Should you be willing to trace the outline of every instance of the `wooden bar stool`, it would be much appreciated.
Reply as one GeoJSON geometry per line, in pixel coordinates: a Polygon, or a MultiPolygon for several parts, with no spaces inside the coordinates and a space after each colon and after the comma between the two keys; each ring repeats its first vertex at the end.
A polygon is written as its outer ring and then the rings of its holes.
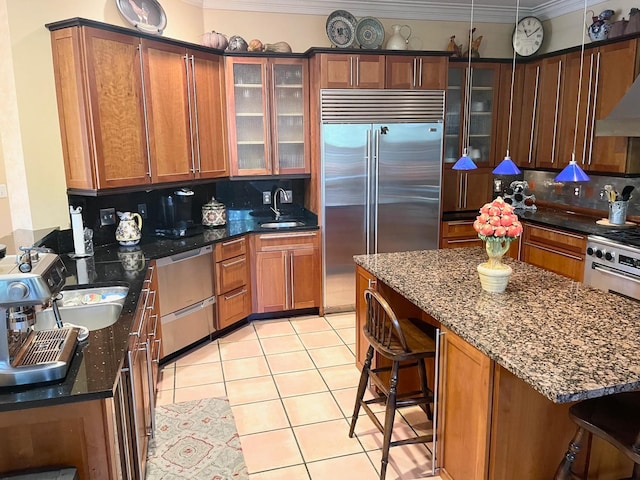
{"type": "Polygon", "coordinates": [[[570,443],[567,451],[556,472],[555,480],[570,480],[584,478],[572,472],[572,467],[576,457],[582,446],[586,436],[595,435],[611,444],[628,457],[634,462],[634,466],[631,480],[640,480],[640,391],[635,391],[610,395],[582,401],[569,408],[569,416],[578,426],[578,430],[570,443]]]}
{"type": "Polygon", "coordinates": [[[428,418],[432,421],[431,403],[434,399],[432,390],[428,389],[425,359],[436,355],[435,340],[419,328],[421,321],[417,319],[398,319],[388,303],[378,292],[367,288],[365,295],[367,310],[367,318],[363,331],[370,345],[367,352],[358,387],[353,415],[348,436],[353,436],[360,408],[363,408],[371,420],[383,434],[383,441],[380,480],[385,478],[390,447],[407,444],[424,443],[433,440],[433,434],[425,435],[397,441],[391,441],[392,430],[396,409],[402,407],[418,405],[424,409],[428,418]],[[399,394],[397,392],[399,371],[406,368],[417,369],[420,382],[420,390],[399,394]],[[364,401],[363,396],[370,380],[383,394],[383,397],[364,401]],[[386,403],[384,428],[369,406],[373,403],[386,403]],[[390,367],[371,368],[374,351],[393,362],[390,367]],[[379,374],[385,372],[390,372],[389,380],[385,381],[379,374]]]}

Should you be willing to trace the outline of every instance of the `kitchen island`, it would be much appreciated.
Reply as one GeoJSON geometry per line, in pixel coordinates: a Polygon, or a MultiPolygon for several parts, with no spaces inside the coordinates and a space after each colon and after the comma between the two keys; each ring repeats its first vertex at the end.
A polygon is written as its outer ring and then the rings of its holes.
{"type": "MultiPolygon", "coordinates": [[[[505,260],[514,270],[505,294],[491,294],[481,290],[476,266],[486,260],[485,250],[478,248],[456,249],[355,256],[359,276],[363,269],[377,280],[377,289],[386,289],[414,306],[426,320],[442,327],[442,342],[438,455],[443,477],[468,480],[476,479],[551,478],[575,429],[567,414],[570,402],[640,388],[640,361],[637,355],[637,341],[640,336],[640,312],[636,302],[596,290],[558,275],[512,259],[505,260]]],[[[579,467],[589,469],[590,478],[618,478],[629,473],[628,464],[606,445],[595,440],[579,467]]]]}

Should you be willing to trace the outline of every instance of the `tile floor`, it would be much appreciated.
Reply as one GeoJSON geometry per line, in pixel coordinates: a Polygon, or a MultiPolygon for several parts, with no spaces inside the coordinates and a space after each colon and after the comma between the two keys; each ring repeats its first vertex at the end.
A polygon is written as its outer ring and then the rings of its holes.
{"type": "MultiPolygon", "coordinates": [[[[382,437],[365,413],[359,418],[354,439],[347,437],[359,374],[354,362],[355,342],[355,317],[353,313],[255,321],[224,337],[200,347],[163,367],[160,376],[158,405],[208,397],[227,396],[231,404],[251,480],[374,480],[378,478],[382,437]]],[[[408,445],[391,448],[386,480],[403,480],[425,478],[430,474],[430,455],[424,445],[408,445]]],[[[396,419],[395,438],[414,435],[414,430],[419,433],[432,426],[420,409],[402,409],[396,419]]]]}

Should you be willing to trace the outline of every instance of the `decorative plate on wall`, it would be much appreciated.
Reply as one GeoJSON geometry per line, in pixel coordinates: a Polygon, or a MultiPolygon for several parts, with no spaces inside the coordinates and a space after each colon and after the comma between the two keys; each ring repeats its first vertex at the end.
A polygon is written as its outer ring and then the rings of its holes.
{"type": "Polygon", "coordinates": [[[161,34],[165,28],[167,23],[167,19],[164,10],[157,0],[116,0],[116,4],[118,9],[124,18],[132,25],[141,31],[146,33],[157,34],[161,34]]]}
{"type": "Polygon", "coordinates": [[[350,13],[344,10],[336,10],[329,15],[326,24],[326,29],[329,40],[337,47],[342,48],[352,47],[355,43],[355,32],[357,21],[355,17],[350,13]]]}
{"type": "Polygon", "coordinates": [[[358,22],[356,28],[356,39],[357,41],[363,49],[379,49],[384,41],[384,34],[385,36],[384,28],[377,18],[371,17],[363,17],[358,22]]]}

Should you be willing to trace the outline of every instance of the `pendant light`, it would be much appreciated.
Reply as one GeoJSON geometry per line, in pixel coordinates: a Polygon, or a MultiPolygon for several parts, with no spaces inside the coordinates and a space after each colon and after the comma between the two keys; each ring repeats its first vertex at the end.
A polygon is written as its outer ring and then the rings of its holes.
{"type": "Polygon", "coordinates": [[[463,123],[465,130],[465,136],[463,136],[463,148],[462,155],[452,167],[455,170],[470,170],[477,169],[477,166],[473,160],[468,156],[469,140],[470,114],[472,83],[471,56],[473,34],[474,0],[471,0],[471,11],[469,33],[468,60],[468,66],[466,74],[465,96],[464,115],[463,123]]]}
{"type": "MultiPolygon", "coordinates": [[[[512,65],[510,93],[509,117],[506,156],[501,162],[492,172],[495,175],[517,175],[522,173],[521,171],[513,161],[510,156],[510,143],[512,123],[513,103],[513,98],[514,82],[516,63],[516,55],[515,44],[514,47],[512,65]]],[[[515,19],[515,25],[514,36],[518,26],[520,0],[517,0],[515,19]]]]}
{"type": "MultiPolygon", "coordinates": [[[[578,84],[578,88],[574,134],[573,146],[570,163],[553,179],[557,182],[585,182],[591,180],[576,162],[575,157],[576,145],[577,141],[578,121],[580,105],[584,57],[584,45],[585,47],[584,33],[581,29],[582,35],[580,66],[580,70],[578,84]]],[[[587,0],[584,1],[583,25],[586,25],[587,7],[587,0]]]]}

